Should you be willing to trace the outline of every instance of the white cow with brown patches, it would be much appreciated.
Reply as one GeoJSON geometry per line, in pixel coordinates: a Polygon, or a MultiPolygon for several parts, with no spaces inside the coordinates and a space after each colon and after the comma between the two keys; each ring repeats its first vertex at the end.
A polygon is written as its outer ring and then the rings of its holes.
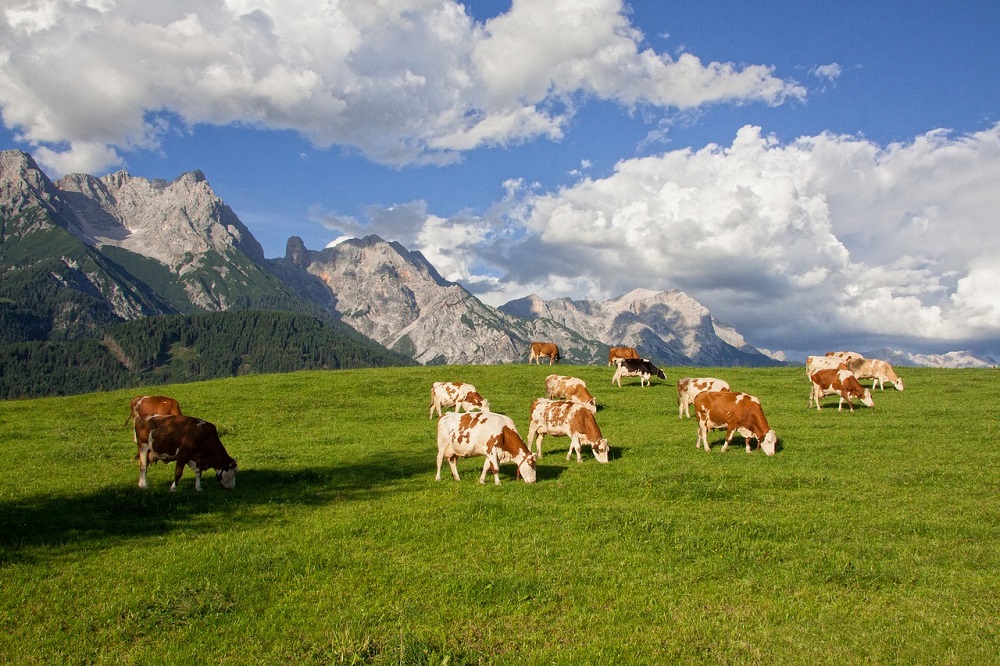
{"type": "Polygon", "coordinates": [[[568,461],[576,453],[578,463],[582,461],[581,454],[582,445],[590,446],[595,457],[601,463],[608,463],[609,442],[604,438],[593,414],[582,404],[564,400],[554,400],[539,398],[533,401],[530,410],[530,423],[527,442],[529,451],[534,440],[537,451],[537,457],[542,458],[542,442],[544,435],[565,436],[570,437],[570,447],[566,457],[568,461]]]}
{"type": "Polygon", "coordinates": [[[869,389],[861,386],[854,374],[845,368],[825,369],[817,370],[810,375],[811,388],[809,406],[810,407],[815,403],[817,410],[821,409],[820,401],[822,397],[829,395],[839,395],[838,411],[842,411],[842,406],[846,400],[851,412],[855,411],[851,400],[858,399],[864,405],[868,407],[875,407],[869,389]]]}
{"type": "Polygon", "coordinates": [[[546,397],[550,399],[564,399],[583,404],[592,414],[597,412],[596,400],[587,387],[584,381],[578,378],[562,375],[552,374],[547,376],[545,385],[546,389],[546,397]]]}
{"type": "Polygon", "coordinates": [[[849,369],[854,373],[858,380],[865,379],[874,379],[872,389],[878,383],[880,390],[884,390],[884,383],[887,382],[899,391],[904,391],[904,385],[902,379],[898,377],[892,367],[888,362],[878,359],[857,359],[848,364],[849,369]]]}
{"type": "Polygon", "coordinates": [[[691,378],[682,378],[677,381],[677,388],[679,412],[679,418],[690,418],[690,407],[693,403],[695,397],[700,393],[707,391],[719,391],[730,390],[730,385],[724,380],[709,377],[691,378]]]}
{"type": "Polygon", "coordinates": [[[489,411],[489,403],[476,389],[475,385],[459,382],[434,382],[431,389],[431,400],[429,414],[429,418],[432,418],[436,409],[439,418],[442,414],[442,409],[448,407],[455,407],[455,411],[489,411]]]}
{"type": "Polygon", "coordinates": [[[729,391],[707,391],[697,395],[694,400],[695,411],[699,424],[698,437],[696,441],[696,448],[704,446],[705,451],[710,451],[708,440],[708,430],[727,429],[725,441],[722,451],[727,451],[734,434],[740,434],[745,440],[747,453],[751,452],[750,439],[756,439],[760,448],[769,456],[775,455],[777,436],[774,430],[770,428],[764,415],[759,399],[746,393],[729,391]]]}
{"type": "Polygon", "coordinates": [[[806,371],[807,377],[817,370],[826,369],[848,369],[847,363],[841,358],[837,356],[830,356],[808,356],[806,362],[806,371]]]}
{"type": "Polygon", "coordinates": [[[479,482],[484,483],[488,472],[493,472],[495,485],[500,485],[499,466],[512,461],[517,467],[517,475],[523,478],[526,483],[534,483],[536,479],[536,460],[519,435],[512,419],[504,415],[490,412],[476,412],[470,413],[448,412],[439,419],[437,427],[437,441],[438,447],[436,480],[440,482],[442,462],[447,458],[454,480],[460,480],[457,468],[457,459],[476,456],[486,456],[479,482]]]}

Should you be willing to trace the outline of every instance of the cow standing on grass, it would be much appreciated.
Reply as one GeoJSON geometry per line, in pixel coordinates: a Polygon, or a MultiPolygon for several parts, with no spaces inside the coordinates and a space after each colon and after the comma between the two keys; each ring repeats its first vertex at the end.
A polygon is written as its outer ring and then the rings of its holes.
{"type": "Polygon", "coordinates": [[[436,409],[439,418],[442,414],[442,409],[448,407],[454,407],[456,411],[489,411],[489,402],[479,394],[474,385],[460,382],[434,382],[431,391],[431,400],[429,414],[431,419],[436,409]]]}
{"type": "Polygon", "coordinates": [[[868,407],[875,407],[869,389],[861,386],[854,374],[849,370],[842,368],[817,370],[810,375],[811,388],[808,408],[815,403],[817,410],[821,409],[820,401],[822,397],[829,395],[839,395],[838,411],[842,411],[842,406],[846,400],[852,414],[854,410],[852,399],[858,399],[864,405],[868,407]]]}
{"type": "MultiPolygon", "coordinates": [[[[136,396],[130,402],[130,411],[124,425],[128,425],[130,421],[134,423],[137,419],[154,415],[182,415],[178,401],[172,397],[164,396],[136,396]]],[[[137,430],[133,427],[134,442],[138,445],[137,430]]]]}
{"type": "Polygon", "coordinates": [[[457,458],[485,456],[482,472],[479,482],[484,484],[487,472],[493,472],[495,485],[500,485],[499,465],[512,461],[517,467],[517,475],[523,478],[526,483],[534,483],[536,479],[536,459],[520,437],[512,420],[505,415],[491,412],[476,412],[470,413],[448,412],[439,419],[437,427],[437,441],[438,447],[436,481],[440,481],[442,462],[447,458],[454,480],[460,480],[457,468],[457,458]]]}
{"type": "Polygon", "coordinates": [[[640,377],[640,385],[644,387],[651,384],[651,377],[655,376],[666,381],[666,376],[662,369],[658,368],[647,359],[618,359],[616,370],[611,381],[612,385],[616,383],[621,387],[621,378],[637,376],[640,377]]]}
{"type": "Polygon", "coordinates": [[[705,451],[710,451],[708,440],[708,431],[725,428],[727,432],[722,451],[727,451],[734,434],[740,434],[745,440],[747,453],[751,452],[750,439],[756,439],[759,447],[769,456],[775,455],[777,436],[774,430],[770,428],[764,415],[759,399],[746,393],[729,391],[707,391],[697,395],[694,400],[695,411],[699,427],[696,448],[704,446],[705,451]]]}
{"type": "Polygon", "coordinates": [[[707,391],[726,391],[730,390],[730,386],[726,381],[719,379],[707,377],[701,378],[682,378],[677,381],[677,388],[679,412],[679,418],[690,418],[690,407],[693,403],[695,397],[700,393],[707,391]]]}
{"type": "Polygon", "coordinates": [[[632,347],[613,347],[609,349],[608,360],[608,365],[611,366],[615,364],[618,359],[639,359],[640,357],[636,349],[632,347]]]}
{"type": "Polygon", "coordinates": [[[146,472],[149,463],[176,461],[173,483],[169,490],[174,491],[186,465],[191,467],[195,475],[195,490],[201,491],[201,472],[210,468],[215,469],[217,477],[224,488],[234,489],[237,463],[227,452],[221,442],[215,425],[201,419],[181,415],[161,416],[155,415],[136,419],[134,423],[140,468],[139,488],[147,488],[146,472]]]}
{"type": "Polygon", "coordinates": [[[579,403],[569,401],[540,398],[533,401],[530,410],[530,423],[527,442],[529,451],[534,440],[537,450],[537,457],[542,458],[542,442],[544,435],[565,436],[570,437],[570,447],[566,457],[568,461],[576,453],[578,464],[581,460],[581,449],[583,445],[590,446],[595,457],[601,463],[607,463],[610,446],[603,436],[594,416],[586,407],[579,403]]]}
{"type": "Polygon", "coordinates": [[[546,397],[550,399],[563,399],[580,403],[593,413],[597,412],[596,400],[587,387],[584,381],[575,377],[552,374],[545,377],[546,397]]]}
{"type": "Polygon", "coordinates": [[[532,342],[530,348],[529,364],[533,361],[537,364],[540,364],[540,358],[544,356],[548,357],[550,366],[554,363],[558,363],[561,359],[558,346],[554,343],[548,342],[532,342]]]}
{"type": "Polygon", "coordinates": [[[888,381],[897,391],[904,391],[904,385],[902,379],[898,377],[892,367],[888,362],[877,359],[855,359],[848,364],[848,368],[853,372],[858,380],[865,379],[873,379],[873,390],[876,382],[881,390],[884,390],[884,383],[888,381]]]}

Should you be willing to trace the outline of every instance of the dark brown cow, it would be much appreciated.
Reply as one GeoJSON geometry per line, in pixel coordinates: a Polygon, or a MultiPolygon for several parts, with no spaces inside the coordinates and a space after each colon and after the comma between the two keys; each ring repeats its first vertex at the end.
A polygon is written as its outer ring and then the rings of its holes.
{"type": "Polygon", "coordinates": [[[530,410],[530,422],[527,443],[529,451],[534,440],[537,450],[537,456],[542,458],[542,441],[545,434],[570,437],[570,446],[566,460],[570,460],[575,450],[578,463],[581,462],[581,449],[583,445],[590,446],[599,463],[608,463],[609,447],[607,440],[603,436],[594,416],[584,405],[576,402],[538,398],[533,401],[530,410]]]}
{"type": "Polygon", "coordinates": [[[589,391],[584,381],[578,378],[563,375],[551,374],[546,377],[546,397],[550,399],[564,399],[580,403],[593,413],[597,412],[596,400],[589,391]]]}
{"type": "Polygon", "coordinates": [[[770,428],[762,410],[760,402],[756,397],[742,392],[724,391],[707,391],[699,394],[694,399],[695,411],[699,424],[698,437],[696,441],[696,448],[702,445],[706,451],[710,451],[708,440],[708,431],[723,428],[727,430],[723,451],[727,450],[734,434],[738,433],[745,438],[747,454],[751,452],[750,439],[756,439],[760,448],[769,456],[775,455],[777,436],[774,430],[770,428]]]}
{"type": "Polygon", "coordinates": [[[614,365],[618,359],[639,359],[640,357],[636,349],[632,347],[613,347],[609,349],[608,360],[608,366],[614,365]]]}
{"type": "Polygon", "coordinates": [[[868,407],[874,406],[870,390],[862,386],[853,373],[849,370],[841,368],[839,369],[823,369],[814,371],[810,376],[811,388],[809,403],[809,408],[815,403],[817,410],[821,409],[820,402],[821,398],[828,395],[839,395],[838,411],[842,411],[842,406],[846,400],[852,413],[854,409],[852,399],[857,398],[864,405],[868,407]]]}
{"type": "Polygon", "coordinates": [[[533,360],[536,364],[540,364],[540,357],[545,356],[549,357],[549,364],[558,363],[561,359],[558,347],[555,343],[547,342],[531,342],[529,362],[530,364],[533,360]]]}
{"type": "Polygon", "coordinates": [[[237,463],[227,452],[221,442],[215,425],[201,419],[182,415],[160,416],[137,417],[134,424],[140,465],[139,488],[147,488],[146,472],[148,464],[159,461],[176,461],[173,483],[169,490],[174,491],[186,465],[191,467],[195,474],[195,490],[201,491],[201,472],[210,468],[214,469],[223,487],[230,489],[234,488],[237,463]]]}

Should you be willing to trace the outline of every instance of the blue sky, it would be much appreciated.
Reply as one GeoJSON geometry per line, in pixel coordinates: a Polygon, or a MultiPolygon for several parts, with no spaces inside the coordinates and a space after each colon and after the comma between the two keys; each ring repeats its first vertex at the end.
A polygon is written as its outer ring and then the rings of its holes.
{"type": "Polygon", "coordinates": [[[1000,46],[1000,2],[735,2],[583,1],[455,3],[451,0],[313,2],[309,0],[83,0],[10,0],[0,12],[0,147],[30,151],[52,178],[76,170],[100,176],[124,168],[139,177],[168,179],[198,168],[274,258],[293,234],[317,250],[339,237],[375,233],[423,252],[440,271],[494,305],[525,295],[605,299],[639,287],[684,290],[758,346],[799,356],[831,349],[893,347],[926,354],[966,348],[1000,357],[1000,240],[995,221],[1000,205],[1000,46]]]}

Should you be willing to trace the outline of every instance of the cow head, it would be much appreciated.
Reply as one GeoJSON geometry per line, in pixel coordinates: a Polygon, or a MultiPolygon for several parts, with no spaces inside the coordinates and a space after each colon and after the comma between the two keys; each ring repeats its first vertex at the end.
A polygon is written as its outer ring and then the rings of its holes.
{"type": "Polygon", "coordinates": [[[235,480],[237,468],[237,463],[232,460],[232,465],[229,467],[221,471],[218,475],[219,481],[223,488],[232,489],[235,487],[235,480]]]}
{"type": "Polygon", "coordinates": [[[901,378],[897,378],[893,383],[894,388],[899,391],[903,391],[904,390],[904,386],[903,381],[901,378]]]}
{"type": "Polygon", "coordinates": [[[862,394],[860,399],[862,404],[867,407],[874,407],[874,403],[869,389],[865,388],[862,394]]]}
{"type": "Polygon", "coordinates": [[[656,373],[658,378],[663,379],[661,380],[666,380],[667,378],[663,370],[658,368],[657,367],[656,373]]]}
{"type": "Polygon", "coordinates": [[[777,438],[776,432],[771,428],[760,442],[760,448],[764,451],[766,455],[771,456],[775,455],[776,450],[777,438]]]}
{"type": "Polygon", "coordinates": [[[592,444],[592,450],[595,457],[599,463],[608,463],[610,447],[606,438],[603,438],[592,444]]]}
{"type": "Polygon", "coordinates": [[[528,453],[521,461],[517,463],[517,475],[524,479],[524,483],[534,483],[536,480],[536,456],[532,453],[528,453]]]}

